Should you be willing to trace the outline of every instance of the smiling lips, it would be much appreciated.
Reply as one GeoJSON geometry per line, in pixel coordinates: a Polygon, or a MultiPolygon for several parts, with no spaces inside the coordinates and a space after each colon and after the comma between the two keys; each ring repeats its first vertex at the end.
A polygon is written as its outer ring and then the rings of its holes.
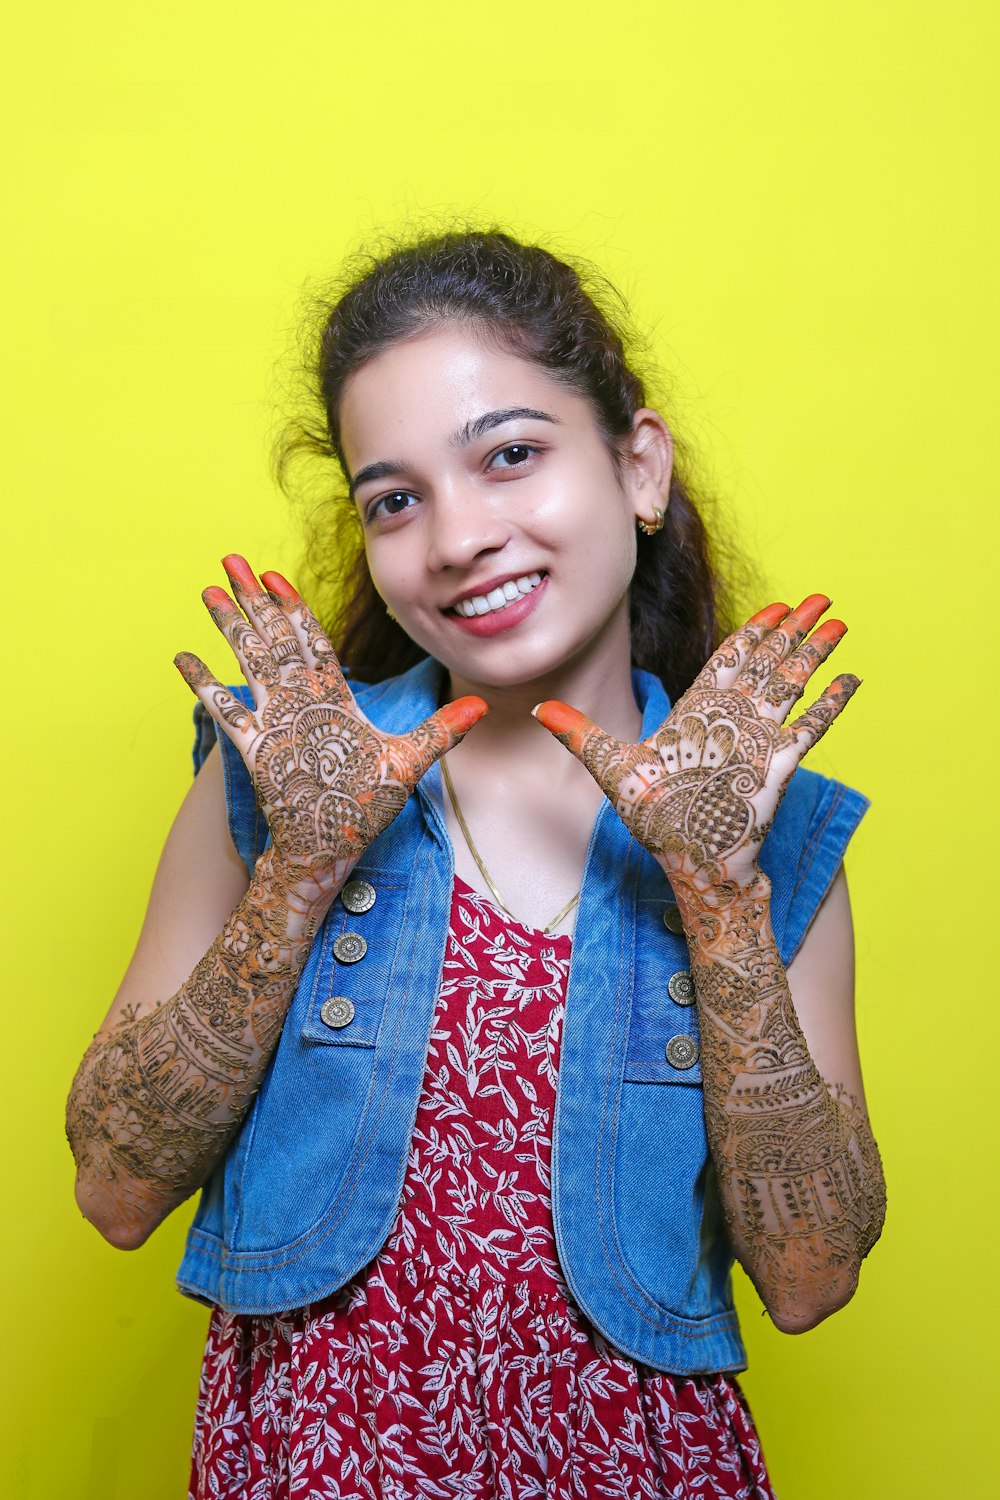
{"type": "Polygon", "coordinates": [[[530,594],[541,581],[542,575],[536,571],[507,581],[491,590],[486,594],[468,596],[458,601],[452,608],[455,613],[466,618],[481,616],[504,609],[522,597],[530,594]]]}

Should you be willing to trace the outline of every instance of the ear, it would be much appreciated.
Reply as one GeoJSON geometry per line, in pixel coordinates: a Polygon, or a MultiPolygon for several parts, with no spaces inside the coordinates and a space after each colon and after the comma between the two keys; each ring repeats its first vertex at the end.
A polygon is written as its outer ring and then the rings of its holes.
{"type": "Polygon", "coordinates": [[[665,511],[668,503],[674,452],[672,436],[664,420],[656,410],[641,407],[634,416],[626,478],[626,486],[637,520],[652,522],[656,511],[665,511]]]}

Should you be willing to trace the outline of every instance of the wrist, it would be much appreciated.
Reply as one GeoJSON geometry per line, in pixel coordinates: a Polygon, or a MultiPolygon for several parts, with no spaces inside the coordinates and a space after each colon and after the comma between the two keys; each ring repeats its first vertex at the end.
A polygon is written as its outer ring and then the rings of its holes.
{"type": "Polygon", "coordinates": [[[266,885],[271,895],[285,900],[290,910],[300,914],[310,932],[316,932],[357,862],[353,859],[319,857],[306,861],[291,858],[272,843],[260,857],[255,868],[254,877],[266,885]]]}
{"type": "Polygon", "coordinates": [[[770,901],[771,881],[755,863],[744,871],[730,872],[728,868],[724,877],[707,880],[703,875],[676,869],[666,871],[686,931],[690,932],[694,924],[706,918],[720,920],[747,906],[770,901]]]}

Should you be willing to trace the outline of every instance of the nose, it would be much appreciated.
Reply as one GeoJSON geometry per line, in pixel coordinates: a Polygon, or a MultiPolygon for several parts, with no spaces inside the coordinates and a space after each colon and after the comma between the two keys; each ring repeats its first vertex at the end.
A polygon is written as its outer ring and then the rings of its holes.
{"type": "Polygon", "coordinates": [[[496,501],[478,493],[475,487],[467,484],[457,484],[444,487],[435,495],[432,512],[427,558],[428,567],[434,571],[468,568],[480,556],[501,550],[509,539],[510,530],[496,501]]]}

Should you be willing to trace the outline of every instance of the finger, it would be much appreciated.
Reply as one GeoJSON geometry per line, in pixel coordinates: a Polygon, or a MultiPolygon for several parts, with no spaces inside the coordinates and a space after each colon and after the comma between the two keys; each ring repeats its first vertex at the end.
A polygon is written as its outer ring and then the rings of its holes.
{"type": "Polygon", "coordinates": [[[582,763],[609,797],[614,790],[609,780],[609,769],[612,763],[621,765],[625,747],[622,742],[607,734],[589,718],[574,708],[558,700],[548,700],[537,705],[532,711],[533,716],[582,763]]]}
{"type": "Polygon", "coordinates": [[[824,622],[772,675],[765,688],[762,709],[775,722],[782,723],[794,703],[801,697],[813,673],[829,656],[847,632],[847,626],[840,620],[830,620],[824,622]]]}
{"type": "Polygon", "coordinates": [[[266,699],[269,691],[280,685],[280,670],[267,646],[224,590],[213,586],[203,591],[202,598],[214,622],[230,644],[254,696],[256,706],[260,707],[266,699]]]}
{"type": "Polygon", "coordinates": [[[736,684],[750,695],[759,692],[775,670],[801,643],[822,615],[830,606],[831,600],[821,593],[809,596],[766,636],[749,658],[736,684]]]}
{"type": "Polygon", "coordinates": [[[439,757],[459,744],[468,732],[489,710],[485,701],[478,696],[468,695],[448,703],[409,733],[395,737],[394,770],[399,779],[412,787],[439,757]]]}
{"type": "MultiPolygon", "coordinates": [[[[338,676],[342,677],[334,648],[320,623],[293,586],[279,573],[271,570],[261,574],[261,582],[266,586],[274,600],[284,612],[298,638],[304,661],[310,668],[320,670],[332,667],[338,676]]],[[[350,696],[345,683],[344,696],[350,696]]]]}
{"type": "Polygon", "coordinates": [[[174,659],[175,666],[214,721],[218,724],[242,752],[248,751],[253,741],[257,727],[252,712],[215,678],[205,664],[194,653],[180,652],[174,659]]]}
{"type": "Polygon", "coordinates": [[[725,639],[699,674],[693,686],[700,689],[711,687],[724,688],[731,686],[750,655],[775,626],[789,613],[789,606],[783,603],[774,603],[756,613],[738,630],[725,639]]]}
{"type": "Polygon", "coordinates": [[[260,638],[266,645],[279,668],[304,664],[304,660],[298,637],[284,612],[256,578],[245,559],[237,554],[230,554],[221,561],[235,592],[237,601],[250,620],[260,638]]]}
{"type": "Polygon", "coordinates": [[[799,750],[799,760],[819,741],[861,684],[861,679],[851,674],[843,674],[835,679],[815,703],[801,714],[789,730],[799,750]]]}

